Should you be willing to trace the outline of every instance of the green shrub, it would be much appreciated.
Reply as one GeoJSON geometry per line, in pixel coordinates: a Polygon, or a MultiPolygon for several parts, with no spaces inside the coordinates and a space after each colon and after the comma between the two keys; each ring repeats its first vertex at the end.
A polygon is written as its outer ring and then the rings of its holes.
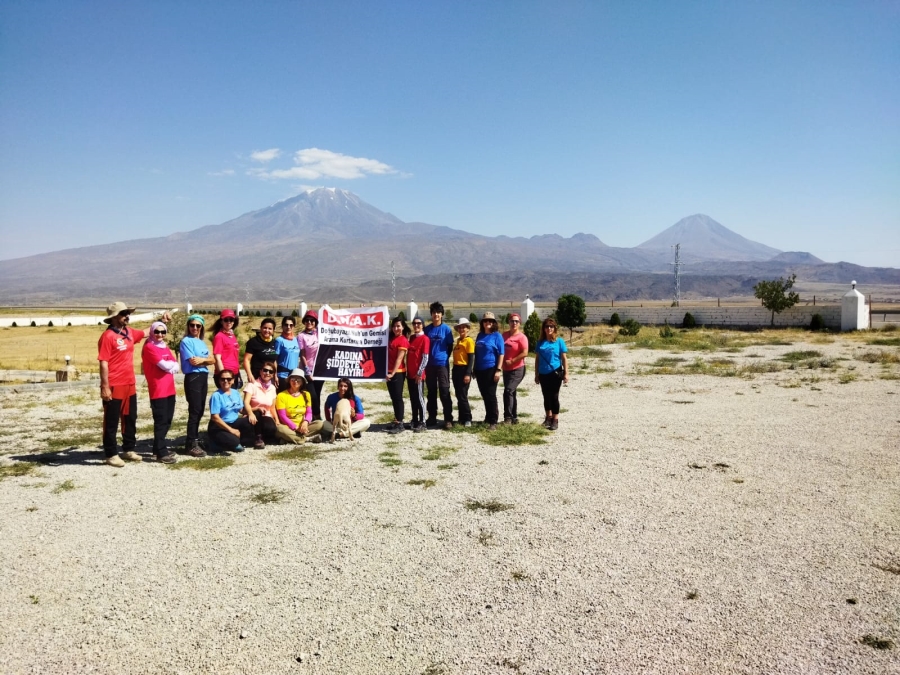
{"type": "Polygon", "coordinates": [[[556,314],[556,320],[561,326],[570,329],[570,340],[574,329],[585,324],[586,318],[586,309],[584,300],[579,296],[572,294],[567,294],[562,296],[558,300],[556,314]]]}
{"type": "Polygon", "coordinates": [[[17,327],[17,322],[13,321],[11,325],[11,327],[17,327]]]}
{"type": "Polygon", "coordinates": [[[479,320],[478,316],[473,312],[471,312],[469,316],[469,321],[473,323],[474,324],[478,324],[479,320]]]}
{"type": "Polygon", "coordinates": [[[609,323],[610,326],[621,326],[621,321],[620,317],[618,313],[614,313],[610,316],[609,323]]]}
{"type": "Polygon", "coordinates": [[[636,336],[640,331],[641,327],[640,323],[633,319],[627,319],[622,325],[619,331],[620,334],[628,336],[636,336]]]}
{"type": "Polygon", "coordinates": [[[814,331],[820,331],[825,329],[825,325],[823,317],[820,313],[815,313],[811,318],[809,330],[814,331]]]}
{"type": "Polygon", "coordinates": [[[275,316],[278,317],[282,317],[283,315],[281,310],[277,310],[275,313],[275,316]]]}
{"type": "Polygon", "coordinates": [[[296,318],[299,317],[299,311],[296,309],[295,309],[291,312],[291,316],[296,318]]]}
{"type": "Polygon", "coordinates": [[[36,323],[35,321],[31,321],[30,326],[32,327],[36,327],[36,323]]]}
{"type": "Polygon", "coordinates": [[[534,352],[538,341],[540,337],[541,327],[542,323],[537,313],[533,311],[524,324],[523,331],[527,338],[530,352],[534,352]]]}
{"type": "MultiPolygon", "coordinates": [[[[267,310],[265,314],[266,317],[271,317],[272,315],[272,314],[271,310],[267,310]]],[[[257,315],[259,315],[259,312],[257,312],[257,315]]]]}
{"type": "Polygon", "coordinates": [[[53,327],[54,325],[52,321],[52,320],[48,322],[48,327],[53,327]]]}
{"type": "Polygon", "coordinates": [[[675,335],[671,328],[666,320],[664,324],[664,327],[659,330],[659,336],[664,339],[673,339],[675,335]]]}
{"type": "Polygon", "coordinates": [[[452,311],[448,308],[445,312],[443,318],[444,322],[449,322],[453,320],[453,315],[452,311]]]}
{"type": "Polygon", "coordinates": [[[686,313],[683,319],[683,328],[688,329],[695,328],[697,324],[695,319],[690,312],[686,312],[686,313]]]}
{"type": "Polygon", "coordinates": [[[406,321],[406,317],[404,311],[401,310],[398,314],[397,317],[403,321],[405,322],[406,321]]]}

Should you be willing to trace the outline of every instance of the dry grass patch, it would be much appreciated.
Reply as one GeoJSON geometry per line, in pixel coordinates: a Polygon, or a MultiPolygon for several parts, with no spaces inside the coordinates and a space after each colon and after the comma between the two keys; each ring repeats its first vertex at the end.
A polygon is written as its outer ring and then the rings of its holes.
{"type": "Polygon", "coordinates": [[[457,448],[449,446],[441,445],[429,449],[422,455],[422,459],[426,461],[435,461],[443,459],[450,456],[458,451],[457,448]]]}
{"type": "Polygon", "coordinates": [[[266,457],[270,460],[287,461],[301,461],[312,460],[319,456],[317,452],[303,445],[298,445],[285,450],[269,452],[266,457]]]}
{"type": "Polygon", "coordinates": [[[249,497],[250,501],[260,504],[268,504],[281,502],[288,496],[288,491],[262,486],[253,486],[249,489],[254,490],[249,497]]]}
{"type": "Polygon", "coordinates": [[[70,491],[75,490],[77,487],[72,480],[67,480],[58,484],[52,491],[53,494],[59,494],[70,491]]]}
{"type": "Polygon", "coordinates": [[[415,486],[421,486],[426,490],[436,485],[437,481],[433,479],[411,479],[405,484],[415,486]]]}
{"type": "Polygon", "coordinates": [[[27,462],[21,462],[13,464],[0,466],[0,481],[8,477],[13,477],[34,476],[38,475],[37,468],[34,464],[27,462]]]}
{"type": "Polygon", "coordinates": [[[174,470],[190,469],[200,471],[225,469],[233,465],[235,461],[229,457],[206,457],[208,458],[193,459],[180,461],[174,464],[167,465],[169,469],[174,470]]]}
{"type": "Polygon", "coordinates": [[[391,467],[396,467],[404,464],[403,460],[400,458],[398,453],[389,451],[385,451],[378,454],[378,459],[383,465],[391,467]]]}
{"type": "Polygon", "coordinates": [[[514,505],[512,504],[504,503],[497,500],[487,500],[485,501],[469,499],[464,504],[465,508],[470,511],[484,511],[490,514],[496,513],[513,509],[514,505]]]}

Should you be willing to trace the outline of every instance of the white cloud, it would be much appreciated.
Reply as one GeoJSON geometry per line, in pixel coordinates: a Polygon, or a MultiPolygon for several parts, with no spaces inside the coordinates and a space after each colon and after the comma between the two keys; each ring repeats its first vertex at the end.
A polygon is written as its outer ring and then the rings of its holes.
{"type": "Polygon", "coordinates": [[[249,170],[249,174],[264,179],[284,179],[310,181],[325,178],[354,179],[362,178],[369,175],[397,174],[396,169],[378,160],[350,156],[323,149],[309,148],[297,151],[294,155],[295,166],[287,169],[277,169],[266,171],[258,168],[249,170]]]}
{"type": "Polygon", "coordinates": [[[235,174],[235,171],[232,169],[225,169],[215,172],[208,172],[208,176],[231,176],[235,174]]]}
{"type": "Polygon", "coordinates": [[[253,151],[250,156],[252,160],[262,163],[266,163],[275,159],[281,155],[281,150],[278,148],[273,148],[261,151],[253,151]]]}

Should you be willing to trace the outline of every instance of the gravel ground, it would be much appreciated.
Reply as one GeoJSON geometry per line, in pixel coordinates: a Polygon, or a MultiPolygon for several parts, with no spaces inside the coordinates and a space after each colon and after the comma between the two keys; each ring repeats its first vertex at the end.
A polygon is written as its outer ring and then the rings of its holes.
{"type": "MultiPolygon", "coordinates": [[[[356,445],[309,446],[320,451],[312,460],[271,461],[267,451],[247,451],[222,470],[175,470],[149,461],[117,470],[103,465],[97,447],[99,408],[95,387],[0,394],[4,450],[0,467],[22,462],[49,448],[59,450],[33,474],[0,481],[0,673],[563,673],[900,673],[900,382],[900,366],[859,361],[859,354],[878,350],[838,339],[830,344],[751,347],[738,354],[681,354],[682,359],[728,357],[740,365],[770,363],[789,350],[816,349],[831,361],[824,366],[730,378],[701,374],[640,374],[664,353],[610,346],[610,359],[574,359],[576,376],[562,392],[561,428],[542,445],[492,446],[481,435],[440,431],[391,437],[372,428],[356,445]],[[496,513],[465,508],[473,500],[510,506],[496,513]],[[894,643],[888,650],[862,643],[865,636],[894,643]],[[378,454],[393,451],[403,464],[389,467],[378,454]],[[434,480],[433,486],[408,484],[412,480],[434,480]]],[[[542,420],[540,391],[528,376],[519,403],[531,422],[542,420]]],[[[375,419],[390,409],[382,388],[359,391],[375,419]]],[[[148,437],[149,405],[141,400],[139,426],[148,437]]]]}

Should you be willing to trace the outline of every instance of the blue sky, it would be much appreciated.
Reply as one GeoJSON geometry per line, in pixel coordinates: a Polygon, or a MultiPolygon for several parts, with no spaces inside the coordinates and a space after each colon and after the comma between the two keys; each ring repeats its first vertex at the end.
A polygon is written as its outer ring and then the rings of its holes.
{"type": "Polygon", "coordinates": [[[460,2],[62,2],[5,0],[0,15],[0,259],[187,230],[237,217],[313,186],[338,186],[401,218],[495,235],[592,232],[609,245],[635,246],[689,214],[705,213],[741,235],[783,250],[807,250],[827,260],[900,268],[900,2],[888,2],[460,2]]]}

